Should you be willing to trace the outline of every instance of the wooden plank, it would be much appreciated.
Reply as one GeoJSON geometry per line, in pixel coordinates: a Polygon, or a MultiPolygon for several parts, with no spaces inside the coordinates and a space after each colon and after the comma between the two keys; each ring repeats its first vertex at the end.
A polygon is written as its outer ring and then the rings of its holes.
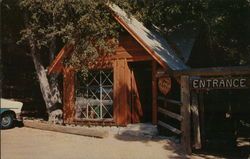
{"type": "Polygon", "coordinates": [[[180,121],[184,120],[182,119],[184,118],[180,115],[169,111],[164,109],[165,108],[158,107],[158,112],[163,113],[165,115],[180,121]]]}
{"type": "Polygon", "coordinates": [[[181,106],[182,106],[182,103],[179,101],[171,99],[166,99],[166,102],[173,104],[175,104],[181,106]]]}
{"type": "Polygon", "coordinates": [[[190,117],[190,96],[189,81],[189,77],[187,76],[181,76],[181,100],[183,104],[181,108],[181,116],[184,118],[181,123],[181,131],[183,132],[181,138],[181,143],[183,146],[186,152],[186,153],[191,154],[192,150],[191,149],[191,140],[190,117]]]}
{"type": "Polygon", "coordinates": [[[158,119],[157,114],[157,79],[155,75],[157,70],[157,65],[156,61],[152,61],[152,124],[156,125],[157,123],[157,117],[158,119]]]}
{"type": "Polygon", "coordinates": [[[65,45],[58,54],[57,56],[50,66],[49,65],[48,71],[48,75],[49,75],[53,72],[54,72],[58,75],[63,69],[63,64],[62,62],[63,58],[73,51],[74,48],[73,45],[65,45]]]}
{"type": "Polygon", "coordinates": [[[126,125],[128,124],[128,120],[129,106],[130,104],[128,100],[129,95],[128,94],[128,90],[129,88],[128,83],[130,81],[127,81],[129,74],[128,76],[129,72],[128,71],[129,69],[126,59],[125,59],[121,61],[122,63],[122,80],[121,85],[122,83],[121,89],[121,93],[120,91],[121,96],[120,111],[121,119],[121,123],[122,125],[126,125]]]}
{"type": "Polygon", "coordinates": [[[192,103],[191,106],[192,119],[193,127],[193,131],[194,143],[193,147],[196,149],[201,149],[201,140],[200,125],[199,116],[198,101],[198,97],[196,92],[194,91],[192,91],[191,94],[192,103]]]}
{"type": "Polygon", "coordinates": [[[140,100],[140,95],[139,93],[137,84],[134,71],[132,68],[131,72],[132,70],[132,78],[131,82],[132,87],[131,92],[132,90],[132,122],[135,123],[140,123],[141,121],[140,122],[140,117],[143,116],[142,104],[140,100]]]}
{"type": "Polygon", "coordinates": [[[128,121],[127,122],[127,117],[128,109],[127,111],[128,105],[130,103],[126,103],[128,102],[127,97],[128,99],[127,90],[128,90],[125,75],[126,71],[125,70],[125,63],[126,63],[125,59],[121,60],[115,60],[114,63],[114,118],[117,125],[122,126],[126,126],[128,121]]]}
{"type": "Polygon", "coordinates": [[[138,55],[148,54],[144,48],[128,33],[124,34],[122,34],[119,38],[119,43],[118,47],[114,50],[118,53],[122,52],[126,52],[130,54],[131,55],[136,55],[140,54],[138,55]]]}
{"type": "Polygon", "coordinates": [[[118,125],[123,125],[123,119],[126,113],[123,112],[124,107],[123,103],[124,101],[123,97],[124,99],[124,95],[125,93],[123,88],[124,86],[124,61],[122,60],[117,60],[118,66],[116,66],[120,68],[118,68],[119,70],[119,84],[118,89],[119,87],[118,92],[119,90],[118,96],[119,100],[118,98],[119,103],[118,105],[119,109],[118,110],[119,114],[118,119],[118,125]]]}
{"type": "Polygon", "coordinates": [[[115,54],[109,57],[106,57],[106,59],[110,59],[114,60],[119,59],[125,59],[123,58],[130,59],[147,59],[152,60],[153,58],[149,55],[147,54],[143,55],[137,54],[139,55],[134,54],[132,55],[127,52],[122,52],[124,53],[116,54],[115,54]]]}
{"type": "Polygon", "coordinates": [[[74,90],[75,92],[75,80],[74,69],[72,67],[68,67],[64,69],[63,86],[64,91],[63,92],[63,98],[64,104],[63,109],[64,114],[63,119],[64,117],[64,122],[69,124],[73,123],[74,119],[75,109],[74,90]]]}
{"type": "Polygon", "coordinates": [[[127,114],[126,112],[127,118],[127,123],[131,123],[131,71],[129,66],[128,61],[125,61],[125,77],[126,93],[126,101],[125,106],[126,104],[126,108],[127,114]]]}
{"type": "Polygon", "coordinates": [[[108,131],[104,130],[94,129],[95,128],[74,127],[66,126],[54,125],[46,123],[43,123],[39,121],[35,121],[25,120],[23,122],[25,127],[33,128],[42,130],[53,131],[58,132],[71,134],[78,135],[93,137],[101,138],[108,137],[108,131]]]}
{"type": "Polygon", "coordinates": [[[170,125],[165,123],[161,121],[158,121],[158,125],[162,126],[167,129],[179,135],[183,133],[179,130],[170,125]]]}
{"type": "Polygon", "coordinates": [[[134,62],[145,61],[149,61],[153,60],[153,58],[149,56],[142,56],[144,57],[139,57],[127,58],[127,61],[130,62],[134,62]]]}
{"type": "Polygon", "coordinates": [[[179,76],[185,75],[194,76],[217,76],[234,75],[245,75],[250,74],[250,66],[235,66],[233,67],[219,67],[201,68],[196,68],[185,70],[172,71],[166,70],[158,70],[157,75],[158,79],[160,77],[179,76]]]}
{"type": "Polygon", "coordinates": [[[114,103],[113,108],[114,106],[113,110],[114,108],[114,121],[117,123],[115,124],[119,124],[119,90],[120,90],[119,86],[120,82],[120,78],[119,74],[120,70],[118,61],[114,61],[113,67],[114,67],[114,93],[113,97],[114,103]]]}
{"type": "Polygon", "coordinates": [[[199,96],[199,101],[200,115],[200,119],[201,135],[201,144],[202,146],[205,142],[205,114],[204,99],[204,92],[202,91],[200,91],[199,96]]]}
{"type": "Polygon", "coordinates": [[[182,106],[182,103],[179,101],[171,99],[167,99],[164,97],[160,96],[159,95],[157,99],[160,100],[164,101],[168,103],[175,104],[181,106],[182,106]]]}

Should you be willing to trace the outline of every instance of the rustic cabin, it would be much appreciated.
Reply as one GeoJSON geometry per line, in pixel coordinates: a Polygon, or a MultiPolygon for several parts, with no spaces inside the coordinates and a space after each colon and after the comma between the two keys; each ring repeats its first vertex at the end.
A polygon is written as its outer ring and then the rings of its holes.
{"type": "MultiPolygon", "coordinates": [[[[83,80],[73,67],[67,67],[63,65],[63,61],[64,57],[69,56],[74,47],[66,45],[59,53],[49,68],[48,73],[63,74],[63,114],[64,122],[70,124],[85,124],[109,126],[125,126],[131,123],[138,123],[149,122],[165,129],[181,137],[181,142],[187,152],[191,153],[192,148],[201,149],[205,141],[204,135],[206,131],[205,127],[207,119],[210,115],[205,111],[211,106],[204,106],[204,96],[209,90],[228,89],[243,89],[246,97],[249,92],[249,77],[250,67],[213,68],[192,69],[185,64],[188,60],[194,39],[188,40],[183,40],[184,44],[181,47],[181,42],[174,44],[167,41],[157,33],[149,30],[140,22],[133,17],[128,15],[116,5],[109,5],[110,9],[114,12],[114,17],[127,32],[121,35],[119,41],[119,45],[115,50],[115,54],[108,58],[102,58],[98,60],[96,65],[89,70],[87,80],[83,80]],[[233,75],[233,78],[229,77],[224,77],[233,75]]],[[[249,105],[249,97],[243,104],[249,105]]],[[[211,103],[212,99],[206,98],[211,103]]],[[[177,39],[173,39],[173,42],[177,39]]]]}
{"type": "Polygon", "coordinates": [[[157,108],[156,103],[157,97],[157,83],[155,75],[158,67],[171,70],[180,70],[188,68],[170,46],[167,41],[155,33],[150,31],[134,18],[128,18],[128,15],[117,6],[110,6],[115,14],[115,18],[128,33],[123,35],[119,38],[119,46],[117,47],[113,56],[109,58],[100,59],[97,65],[89,70],[88,77],[89,79],[85,81],[70,67],[64,67],[61,60],[74,49],[70,46],[65,46],[58,55],[50,67],[48,73],[54,72],[58,74],[63,72],[64,79],[64,100],[63,104],[64,114],[64,123],[77,123],[124,126],[130,123],[150,122],[156,125],[157,121],[157,108]]]}

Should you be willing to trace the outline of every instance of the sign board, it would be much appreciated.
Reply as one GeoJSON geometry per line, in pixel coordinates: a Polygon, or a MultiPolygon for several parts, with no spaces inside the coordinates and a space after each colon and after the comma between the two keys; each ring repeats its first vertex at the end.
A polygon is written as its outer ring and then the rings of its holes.
{"type": "Polygon", "coordinates": [[[238,77],[234,78],[203,78],[191,79],[191,89],[243,89],[250,88],[250,78],[248,77],[238,77]]]}
{"type": "Polygon", "coordinates": [[[165,94],[163,95],[167,95],[167,94],[171,89],[171,78],[163,77],[165,78],[160,78],[158,82],[158,87],[161,93],[165,94]]]}

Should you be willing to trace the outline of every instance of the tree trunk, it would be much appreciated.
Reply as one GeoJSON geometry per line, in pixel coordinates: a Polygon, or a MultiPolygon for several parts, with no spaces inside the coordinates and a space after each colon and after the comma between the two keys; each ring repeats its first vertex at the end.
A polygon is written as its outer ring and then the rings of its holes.
{"type": "MultiPolygon", "coordinates": [[[[33,40],[31,38],[29,41],[31,49],[31,54],[35,68],[37,76],[39,81],[40,87],[41,92],[46,105],[48,116],[49,114],[49,121],[51,121],[55,123],[59,123],[62,124],[62,118],[61,118],[63,113],[62,111],[62,107],[60,93],[58,87],[57,81],[55,75],[52,75],[50,78],[51,85],[50,85],[46,70],[42,64],[40,56],[37,52],[37,49],[35,44],[33,40]]],[[[51,58],[51,59],[54,58],[54,51],[52,52],[53,47],[50,51],[52,57],[51,58]]]]}
{"type": "Polygon", "coordinates": [[[49,113],[49,108],[54,104],[51,99],[52,96],[49,83],[47,76],[46,71],[43,65],[42,65],[40,57],[38,53],[37,54],[37,49],[35,44],[33,40],[31,39],[30,38],[29,42],[31,49],[31,54],[32,58],[35,68],[36,72],[39,82],[40,88],[43,98],[45,102],[48,113],[49,113]]]}
{"type": "MultiPolygon", "coordinates": [[[[54,104],[57,103],[62,103],[61,94],[58,87],[58,81],[55,74],[53,73],[49,76],[50,86],[52,97],[51,99],[54,104]]],[[[50,61],[48,62],[52,63],[55,57],[56,47],[56,43],[55,39],[53,39],[50,45],[50,47],[49,52],[50,50],[49,59],[50,61]]]]}
{"type": "MultiPolygon", "coordinates": [[[[50,106],[49,113],[49,121],[53,123],[57,123],[62,124],[63,120],[62,115],[63,117],[62,106],[61,94],[58,87],[58,81],[55,74],[53,72],[49,77],[50,86],[51,94],[52,95],[51,100],[53,104],[51,108],[50,106]]],[[[55,39],[53,39],[50,45],[49,52],[49,62],[52,63],[55,57],[56,47],[56,43],[55,39]]]]}

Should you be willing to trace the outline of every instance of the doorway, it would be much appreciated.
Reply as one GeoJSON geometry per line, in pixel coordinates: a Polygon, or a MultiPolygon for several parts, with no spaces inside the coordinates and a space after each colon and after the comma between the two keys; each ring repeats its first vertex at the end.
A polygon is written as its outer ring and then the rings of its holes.
{"type": "Polygon", "coordinates": [[[131,100],[131,123],[140,123],[151,122],[152,120],[152,62],[150,61],[146,61],[141,62],[137,62],[129,63],[129,65],[131,72],[131,94],[130,92],[131,100]]]}

